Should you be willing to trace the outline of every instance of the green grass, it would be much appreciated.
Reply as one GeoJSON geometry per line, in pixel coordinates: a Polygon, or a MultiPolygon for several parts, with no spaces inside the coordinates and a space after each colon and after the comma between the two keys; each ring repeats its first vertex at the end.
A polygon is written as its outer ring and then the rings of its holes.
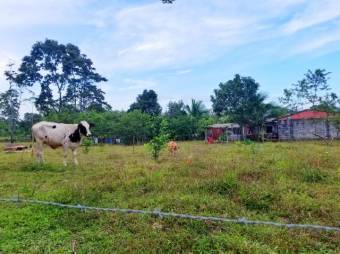
{"type": "MultiPolygon", "coordinates": [[[[158,162],[154,162],[142,146],[136,148],[120,146],[92,146],[87,154],[79,150],[80,167],[62,166],[62,151],[46,149],[47,165],[36,164],[30,153],[0,154],[0,197],[20,196],[24,198],[103,207],[114,207],[153,210],[211,216],[240,217],[261,220],[272,220],[285,223],[307,223],[340,226],[340,141],[329,147],[317,142],[271,143],[248,145],[241,144],[207,145],[200,142],[181,143],[178,155],[174,159],[164,151],[158,162]]],[[[157,218],[140,215],[128,215],[100,212],[83,211],[35,205],[0,203],[0,253],[70,253],[74,250],[78,253],[296,253],[340,253],[340,233],[295,229],[286,229],[263,226],[247,226],[223,223],[195,221],[171,218],[157,218]]]]}

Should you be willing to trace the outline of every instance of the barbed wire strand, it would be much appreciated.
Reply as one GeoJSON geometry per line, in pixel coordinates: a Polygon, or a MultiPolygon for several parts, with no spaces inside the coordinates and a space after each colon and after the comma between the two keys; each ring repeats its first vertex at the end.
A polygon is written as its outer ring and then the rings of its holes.
{"type": "Polygon", "coordinates": [[[153,215],[161,218],[166,217],[171,217],[187,219],[205,221],[217,221],[247,225],[264,225],[285,228],[295,228],[310,229],[328,231],[333,231],[340,232],[340,227],[327,226],[311,224],[288,224],[275,222],[271,221],[251,220],[244,218],[238,218],[236,219],[220,217],[204,216],[199,216],[187,214],[183,214],[168,212],[163,212],[157,209],[152,211],[120,208],[104,208],[89,206],[82,205],[78,204],[76,205],[72,205],[54,202],[47,201],[35,200],[21,199],[17,197],[13,198],[0,198],[0,202],[24,203],[33,204],[37,204],[49,206],[53,206],[65,208],[79,209],[82,211],[89,210],[100,211],[113,212],[117,212],[131,214],[136,214],[153,215]]]}

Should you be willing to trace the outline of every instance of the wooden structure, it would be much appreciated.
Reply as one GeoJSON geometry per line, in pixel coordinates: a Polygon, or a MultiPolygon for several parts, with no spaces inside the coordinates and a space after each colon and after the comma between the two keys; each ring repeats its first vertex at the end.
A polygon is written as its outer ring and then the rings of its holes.
{"type": "Polygon", "coordinates": [[[16,152],[23,151],[29,148],[28,147],[28,146],[20,144],[6,144],[4,147],[4,151],[7,152],[16,152]]]}
{"type": "Polygon", "coordinates": [[[235,123],[225,123],[223,124],[215,124],[208,126],[208,127],[205,133],[205,138],[206,142],[211,143],[213,143],[219,140],[224,141],[233,141],[240,140],[242,136],[242,129],[239,124],[235,123]]]}

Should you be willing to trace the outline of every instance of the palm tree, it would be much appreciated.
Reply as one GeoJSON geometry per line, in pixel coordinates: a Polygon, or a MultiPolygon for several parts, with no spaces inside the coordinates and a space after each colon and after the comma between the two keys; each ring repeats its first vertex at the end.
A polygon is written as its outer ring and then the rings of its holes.
{"type": "Polygon", "coordinates": [[[185,108],[188,114],[194,117],[199,117],[207,113],[208,111],[205,107],[205,106],[201,100],[197,101],[194,99],[191,100],[191,105],[186,105],[186,107],[185,108]]]}

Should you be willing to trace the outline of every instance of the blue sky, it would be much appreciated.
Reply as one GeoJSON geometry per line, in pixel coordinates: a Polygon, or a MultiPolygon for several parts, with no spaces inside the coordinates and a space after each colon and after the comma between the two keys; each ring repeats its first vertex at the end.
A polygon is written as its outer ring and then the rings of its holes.
{"type": "MultiPolygon", "coordinates": [[[[107,94],[107,99],[114,109],[126,109],[143,89],[153,89],[158,93],[160,102],[164,109],[169,100],[183,100],[188,103],[193,98],[202,100],[210,108],[210,96],[219,83],[229,80],[237,73],[255,78],[261,85],[261,91],[267,94],[270,100],[277,101],[283,89],[302,78],[307,69],[324,68],[331,72],[330,85],[336,93],[340,94],[340,0],[334,0],[239,0],[178,0],[172,5],[162,5],[159,0],[113,0],[109,1],[87,0],[0,0],[0,92],[9,87],[2,74],[10,58],[18,64],[24,55],[28,54],[33,43],[46,38],[55,39],[62,43],[74,43],[93,60],[98,71],[110,80],[100,86],[107,94]]],[[[29,108],[24,104],[22,112],[29,108]]]]}

